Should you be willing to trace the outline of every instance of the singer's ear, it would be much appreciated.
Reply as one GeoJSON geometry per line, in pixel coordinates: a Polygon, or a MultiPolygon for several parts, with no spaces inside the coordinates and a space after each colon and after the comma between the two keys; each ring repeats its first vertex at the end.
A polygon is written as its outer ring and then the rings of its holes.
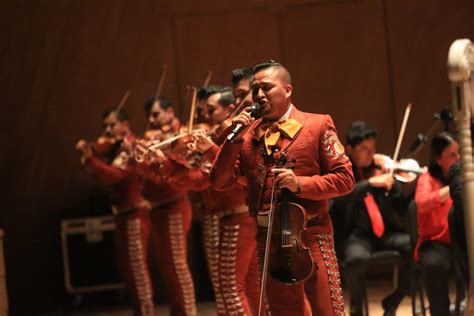
{"type": "Polygon", "coordinates": [[[287,98],[291,97],[293,89],[292,85],[288,84],[285,88],[286,94],[285,94],[287,98]]]}

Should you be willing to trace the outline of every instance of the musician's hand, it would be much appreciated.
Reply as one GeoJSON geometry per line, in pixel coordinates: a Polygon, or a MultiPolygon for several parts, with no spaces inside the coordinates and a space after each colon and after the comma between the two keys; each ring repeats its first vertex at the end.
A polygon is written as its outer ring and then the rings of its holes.
{"type": "Polygon", "coordinates": [[[293,170],[284,168],[274,168],[270,170],[276,175],[275,182],[276,187],[281,188],[288,188],[291,192],[295,193],[299,193],[300,187],[299,181],[297,177],[294,173],[293,170]]]}
{"type": "Polygon", "coordinates": [[[147,154],[147,143],[145,140],[141,139],[137,139],[134,141],[133,148],[133,154],[135,161],[139,163],[143,163],[145,161],[147,154]]]}
{"type": "Polygon", "coordinates": [[[80,139],[76,145],[76,149],[80,151],[82,154],[83,159],[87,159],[91,157],[93,154],[92,149],[88,143],[84,140],[80,139]]]}
{"type": "Polygon", "coordinates": [[[249,112],[251,108],[250,107],[246,107],[248,108],[243,109],[239,114],[232,119],[232,121],[234,125],[238,124],[242,124],[244,126],[250,125],[255,119],[251,117],[250,113],[249,112]]]}
{"type": "Polygon", "coordinates": [[[234,142],[242,139],[243,135],[245,135],[245,130],[256,120],[250,115],[249,110],[250,112],[250,107],[248,107],[243,110],[236,116],[232,119],[233,126],[235,126],[238,124],[240,124],[245,127],[233,140],[234,142]]]}
{"type": "Polygon", "coordinates": [[[148,160],[153,163],[156,163],[160,164],[164,163],[167,159],[166,155],[164,154],[162,150],[158,148],[153,148],[155,149],[150,149],[147,154],[147,160],[148,160]]]}
{"type": "Polygon", "coordinates": [[[369,178],[369,184],[373,187],[380,188],[384,188],[388,191],[390,191],[394,183],[394,178],[388,173],[380,175],[369,178]]]}
{"type": "Polygon", "coordinates": [[[203,153],[209,150],[214,144],[210,137],[206,135],[206,134],[203,130],[196,132],[195,136],[196,138],[196,146],[198,151],[202,153],[203,153]]]}

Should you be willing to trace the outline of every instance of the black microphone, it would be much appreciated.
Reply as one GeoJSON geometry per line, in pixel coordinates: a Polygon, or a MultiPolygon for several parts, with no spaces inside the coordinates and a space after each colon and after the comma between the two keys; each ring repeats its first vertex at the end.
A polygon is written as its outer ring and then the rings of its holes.
{"type": "MultiPolygon", "coordinates": [[[[258,103],[253,103],[250,109],[249,113],[252,118],[257,119],[261,117],[261,115],[262,105],[258,103]]],[[[229,134],[227,137],[227,141],[231,141],[246,127],[239,123],[238,123],[229,134]]]]}

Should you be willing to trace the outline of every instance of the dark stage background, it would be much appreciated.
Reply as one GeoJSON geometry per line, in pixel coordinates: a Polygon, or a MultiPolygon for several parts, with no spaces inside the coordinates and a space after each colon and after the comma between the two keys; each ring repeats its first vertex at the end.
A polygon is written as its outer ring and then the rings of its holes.
{"type": "MultiPolygon", "coordinates": [[[[133,90],[126,107],[135,132],[142,133],[145,123],[142,108],[143,101],[154,93],[163,62],[168,64],[168,74],[163,91],[176,105],[178,113],[185,117],[188,106],[185,102],[185,85],[200,85],[209,69],[214,71],[213,84],[229,84],[230,70],[270,58],[282,61],[294,76],[294,103],[303,110],[332,114],[341,137],[352,120],[365,119],[379,130],[379,152],[392,154],[405,106],[410,101],[414,105],[404,144],[404,152],[417,133],[425,131],[432,123],[432,115],[451,99],[445,64],[449,46],[454,39],[466,37],[474,39],[474,2],[470,0],[366,0],[355,1],[267,0],[232,1],[214,0],[117,0],[113,1],[75,0],[1,0],[0,7],[0,89],[2,99],[1,156],[3,195],[0,225],[5,231],[5,250],[8,288],[12,314],[29,315],[61,306],[68,298],[64,291],[59,232],[60,219],[98,214],[103,188],[81,170],[75,144],[79,138],[93,139],[101,132],[99,115],[107,107],[116,106],[127,88],[133,90]]],[[[420,153],[420,162],[426,162],[426,149],[420,153]]],[[[194,253],[191,261],[199,261],[201,255],[194,253]]]]}

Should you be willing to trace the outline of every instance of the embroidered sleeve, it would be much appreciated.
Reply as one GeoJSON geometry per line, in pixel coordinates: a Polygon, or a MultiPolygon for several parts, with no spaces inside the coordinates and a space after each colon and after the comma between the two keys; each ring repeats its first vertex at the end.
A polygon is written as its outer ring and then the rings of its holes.
{"type": "Polygon", "coordinates": [[[344,147],[339,140],[335,130],[333,129],[328,129],[323,132],[323,136],[321,142],[321,146],[322,150],[325,154],[326,158],[335,160],[340,159],[345,160],[349,158],[345,154],[344,147]]]}
{"type": "Polygon", "coordinates": [[[210,178],[212,186],[215,190],[224,190],[231,187],[238,182],[241,176],[239,154],[243,143],[233,143],[226,141],[220,149],[219,153],[214,161],[211,171],[210,178]]]}
{"type": "Polygon", "coordinates": [[[311,176],[304,176],[298,177],[301,189],[300,197],[315,200],[320,200],[332,198],[350,192],[354,185],[354,179],[352,171],[352,166],[350,161],[344,152],[344,148],[338,139],[336,129],[330,116],[328,114],[321,125],[321,129],[317,140],[319,143],[319,162],[321,169],[320,174],[311,176]]]}
{"type": "Polygon", "coordinates": [[[116,158],[111,166],[110,165],[93,156],[85,161],[85,165],[92,174],[101,181],[108,184],[114,184],[119,182],[123,180],[126,176],[128,168],[123,164],[119,164],[116,158]]]}

